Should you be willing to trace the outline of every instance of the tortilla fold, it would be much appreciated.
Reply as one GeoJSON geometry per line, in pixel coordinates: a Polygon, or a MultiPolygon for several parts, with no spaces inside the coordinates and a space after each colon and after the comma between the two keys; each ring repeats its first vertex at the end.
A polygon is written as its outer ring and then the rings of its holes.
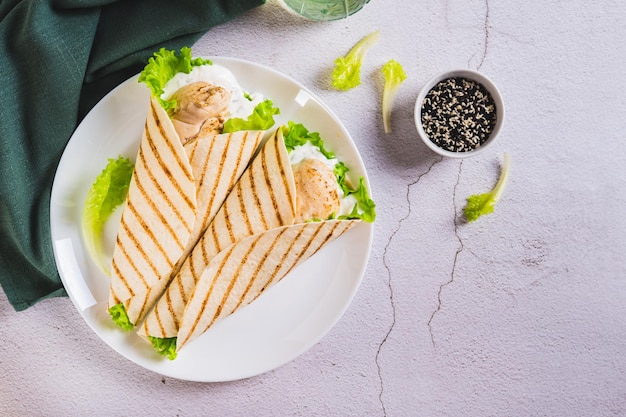
{"type": "Polygon", "coordinates": [[[166,112],[155,99],[151,97],[149,110],[113,255],[109,307],[122,303],[130,320],[134,325],[139,323],[165,289],[216,214],[229,192],[239,179],[262,140],[264,131],[244,131],[227,134],[210,135],[188,143],[183,146],[166,112]]]}
{"type": "Polygon", "coordinates": [[[213,258],[225,248],[249,236],[281,226],[293,224],[295,217],[295,204],[296,192],[288,152],[284,145],[281,129],[277,129],[275,133],[268,139],[234,188],[190,255],[145,320],[139,330],[139,335],[163,338],[175,337],[178,333],[185,307],[194,290],[196,283],[213,258]]]}
{"type": "Polygon", "coordinates": [[[297,266],[314,255],[317,251],[355,225],[360,220],[329,220],[329,221],[302,223],[272,229],[246,238],[226,248],[212,259],[200,278],[190,299],[185,308],[177,338],[177,352],[188,343],[202,334],[218,322],[254,300],[270,287],[278,282],[297,266]]]}

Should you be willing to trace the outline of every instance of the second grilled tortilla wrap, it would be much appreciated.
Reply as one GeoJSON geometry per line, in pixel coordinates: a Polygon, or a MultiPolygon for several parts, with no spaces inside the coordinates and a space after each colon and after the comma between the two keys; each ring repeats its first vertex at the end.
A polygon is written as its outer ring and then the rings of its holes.
{"type": "Polygon", "coordinates": [[[183,145],[168,115],[156,100],[152,98],[128,195],[114,251],[109,303],[109,307],[122,303],[132,324],[138,323],[160,295],[215,215],[224,200],[245,169],[262,139],[263,131],[244,131],[228,134],[214,134],[183,145]]]}
{"type": "Polygon", "coordinates": [[[183,264],[180,270],[144,321],[139,331],[141,335],[162,338],[175,337],[178,332],[184,309],[199,279],[213,257],[230,245],[248,236],[281,226],[293,224],[296,214],[295,210],[296,190],[287,150],[284,145],[281,129],[277,130],[267,141],[234,188],[190,255],[183,264]]]}
{"type": "Polygon", "coordinates": [[[176,346],[177,352],[187,343],[199,336],[216,323],[254,300],[269,287],[279,281],[298,265],[313,256],[317,251],[355,225],[360,220],[330,220],[329,221],[302,223],[276,228],[246,238],[228,247],[213,258],[199,280],[191,297],[185,308],[177,338],[176,346]]]}

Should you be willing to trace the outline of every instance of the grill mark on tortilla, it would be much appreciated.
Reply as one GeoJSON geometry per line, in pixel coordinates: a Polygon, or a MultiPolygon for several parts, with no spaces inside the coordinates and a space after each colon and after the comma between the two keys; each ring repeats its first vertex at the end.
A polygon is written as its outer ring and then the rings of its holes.
{"type": "MultiPolygon", "coordinates": [[[[174,308],[171,296],[171,293],[168,291],[167,290],[165,294],[166,296],[166,300],[168,308],[169,313],[170,311],[171,316],[174,316],[175,318],[175,308],[174,308]]],[[[164,332],[165,332],[164,328],[163,331],[164,332]]]]}
{"type": "MultiPolygon", "coordinates": [[[[249,132],[245,131],[244,135],[241,141],[236,160],[235,168],[232,172],[231,178],[229,182],[228,188],[231,189],[237,181],[237,174],[243,158],[243,152],[246,147],[248,139],[249,132]]],[[[229,143],[232,136],[232,132],[229,136],[229,143]]]]}
{"type": "Polygon", "coordinates": [[[184,145],[184,148],[187,154],[188,154],[188,158],[190,161],[194,159],[195,158],[195,154],[198,147],[198,141],[193,141],[195,142],[189,142],[184,145]],[[191,149],[188,152],[187,149],[191,149]]]}
{"type": "MultiPolygon", "coordinates": [[[[122,273],[117,264],[115,258],[112,262],[112,267],[113,271],[118,277],[122,278],[122,273]]],[[[131,297],[135,295],[134,291],[133,290],[128,284],[126,280],[122,279],[120,279],[120,281],[126,288],[131,295],[131,297]]],[[[115,295],[116,300],[120,303],[121,299],[119,296],[115,295]]],[[[134,263],[131,263],[131,267],[132,267],[136,270],[134,263]]],[[[111,288],[111,291],[113,291],[113,288],[111,288]]]]}
{"type": "MultiPolygon", "coordinates": [[[[316,239],[318,235],[324,227],[325,222],[314,223],[319,226],[315,230],[315,231],[302,248],[294,261],[283,276],[285,276],[291,272],[294,267],[298,265],[301,259],[316,239]]],[[[269,283],[272,283],[276,276],[273,276],[269,283]]],[[[322,246],[320,246],[312,253],[314,253],[322,246]]],[[[334,224],[333,230],[338,225],[334,224]]]]}
{"type": "MultiPolygon", "coordinates": [[[[216,196],[217,186],[221,177],[222,172],[223,168],[223,163],[222,163],[219,170],[218,175],[214,178],[214,182],[211,188],[211,192],[207,206],[207,210],[206,210],[202,219],[201,225],[204,226],[208,220],[209,216],[213,210],[211,210],[216,196]]],[[[209,150],[207,153],[202,167],[202,171],[200,181],[198,187],[198,191],[202,190],[205,179],[208,177],[207,172],[209,166],[210,156],[212,155],[214,146],[216,141],[214,136],[212,138],[209,150]]]]}
{"type": "MultiPolygon", "coordinates": [[[[212,247],[217,248],[221,247],[220,246],[219,241],[219,236],[217,235],[217,231],[215,227],[211,227],[211,235],[214,246],[212,247]]],[[[207,252],[208,250],[208,245],[203,245],[202,247],[202,251],[203,259],[202,257],[203,265],[208,265],[209,261],[210,260],[207,252]]],[[[196,283],[199,278],[199,276],[197,280],[196,278],[196,283]]]]}
{"type": "MultiPolygon", "coordinates": [[[[184,193],[179,183],[175,180],[169,167],[165,166],[163,162],[159,153],[158,149],[151,140],[149,143],[151,150],[164,172],[167,177],[171,179],[173,187],[174,186],[178,192],[178,193],[182,198],[187,206],[193,211],[195,211],[195,204],[190,200],[189,196],[184,193]]],[[[151,178],[155,178],[153,173],[151,171],[150,167],[146,165],[146,169],[151,177],[151,178]]],[[[169,205],[173,207],[171,200],[167,199],[169,205]]]]}
{"type": "MultiPolygon", "coordinates": [[[[247,251],[240,261],[237,268],[236,272],[230,277],[230,281],[226,291],[222,298],[221,302],[219,304],[213,317],[208,325],[205,330],[212,326],[217,319],[220,315],[223,307],[226,303],[235,284],[239,279],[243,268],[246,264],[250,255],[254,250],[258,244],[261,239],[263,235],[259,235],[253,242],[247,250],[247,251]]],[[[250,274],[253,278],[258,272],[259,269],[257,265],[256,273],[250,274]]]]}
{"type": "MultiPolygon", "coordinates": [[[[286,190],[289,202],[291,202],[291,207],[292,216],[295,217],[295,195],[292,195],[288,180],[287,181],[286,169],[283,163],[283,159],[278,157],[280,154],[280,147],[281,145],[277,139],[275,142],[275,152],[277,156],[277,160],[279,167],[280,173],[280,177],[282,180],[284,189],[286,190]]],[[[281,224],[283,224],[282,218],[278,218],[281,220],[281,224]]],[[[277,203],[274,200],[275,208],[277,203]]]]}
{"type": "MultiPolygon", "coordinates": [[[[155,317],[156,322],[161,334],[165,334],[165,329],[161,320],[161,318],[159,312],[159,308],[155,308],[153,313],[155,317]]],[[[169,309],[171,310],[171,301],[166,292],[167,304],[169,309]]]]}
{"type": "MultiPolygon", "coordinates": [[[[255,201],[256,206],[258,207],[262,225],[264,230],[268,230],[269,228],[268,224],[259,195],[258,195],[256,183],[255,179],[255,175],[250,175],[250,183],[251,191],[255,201]]],[[[267,177],[267,171],[264,163],[262,165],[265,182],[267,184],[269,180],[267,177]]],[[[265,158],[262,158],[262,163],[265,162],[265,158]]],[[[263,155],[265,154],[263,151],[263,155]]]]}
{"type": "MultiPolygon", "coordinates": [[[[128,227],[126,223],[122,221],[121,227],[126,233],[134,248],[139,252],[150,268],[151,268],[155,275],[159,275],[155,265],[150,260],[147,256],[136,237],[128,227]]],[[[139,278],[146,288],[149,288],[146,279],[132,259],[132,258],[123,241],[119,240],[119,244],[118,247],[135,272],[135,275],[139,278]]],[[[120,275],[120,279],[126,286],[130,286],[126,276],[120,275]]]]}
{"type": "MultiPolygon", "coordinates": [[[[175,278],[176,283],[177,281],[177,285],[182,301],[186,304],[188,298],[185,292],[183,282],[182,275],[186,275],[187,269],[183,264],[183,268],[179,272],[179,274],[175,278]]],[[[188,260],[189,266],[189,271],[193,278],[195,274],[195,269],[191,260],[188,260]]],[[[174,320],[178,323],[179,321],[178,319],[174,320]]],[[[195,277],[194,280],[195,282],[195,277]]]]}
{"type": "MultiPolygon", "coordinates": [[[[263,152],[261,156],[261,166],[263,170],[266,188],[270,191],[272,189],[271,178],[268,168],[267,157],[266,152],[263,152]]],[[[270,192],[273,210],[276,215],[278,220],[278,224],[284,224],[282,217],[278,208],[278,203],[275,198],[272,192],[270,192]]],[[[278,141],[274,141],[274,147],[275,152],[278,152],[278,147],[277,145],[278,141]]],[[[276,158],[278,163],[280,168],[280,158],[276,158]]],[[[282,177],[282,167],[281,169],[281,179],[282,177]]]]}
{"type": "Polygon", "coordinates": [[[324,239],[313,252],[313,255],[330,240],[334,235],[335,231],[339,226],[342,223],[338,221],[333,226],[329,234],[328,232],[326,236],[324,239]]]}
{"type": "MultiPolygon", "coordinates": [[[[252,287],[257,278],[259,271],[262,269],[270,255],[274,250],[276,245],[281,239],[283,234],[287,232],[288,228],[283,228],[280,232],[274,239],[268,249],[264,254],[257,267],[257,271],[252,276],[233,311],[236,311],[241,305],[249,291],[252,287]]],[[[273,273],[268,282],[271,282],[278,271],[275,269],[274,273],[273,273]]],[[[261,292],[264,290],[267,284],[259,291],[261,292]]],[[[303,233],[301,229],[300,234],[303,233]]]]}
{"type": "MultiPolygon", "coordinates": [[[[177,332],[180,327],[180,324],[182,320],[182,313],[184,313],[184,308],[180,310],[181,316],[180,318],[177,313],[177,309],[172,307],[170,311],[172,316],[173,321],[177,332]]],[[[177,288],[180,296],[183,301],[182,305],[186,305],[187,301],[187,297],[184,290],[183,280],[178,278],[178,284],[175,288],[173,285],[171,291],[173,291],[177,288]]],[[[170,291],[168,288],[168,293],[170,291]]],[[[158,308],[158,303],[157,306],[158,308]]]]}
{"type": "MultiPolygon", "coordinates": [[[[174,148],[171,140],[165,140],[166,144],[168,147],[172,155],[174,155],[176,161],[178,165],[183,171],[185,175],[187,180],[194,181],[194,177],[189,164],[186,164],[181,160],[179,155],[174,148]]],[[[151,99],[152,114],[156,125],[160,133],[162,138],[168,138],[167,134],[163,125],[158,117],[155,106],[155,102],[151,99]]],[[[175,138],[180,141],[180,138],[175,138]]]]}
{"type": "MultiPolygon", "coordinates": [[[[123,246],[118,233],[116,241],[116,245],[121,251],[123,256],[129,263],[136,275],[141,277],[141,273],[131,257],[128,254],[125,247],[123,246]]],[[[115,257],[112,262],[113,271],[115,272],[120,279],[119,281],[126,287],[132,296],[136,295],[135,294],[134,290],[130,287],[121,270],[117,264],[115,257]]],[[[122,223],[120,227],[125,228],[124,223],[122,223]]],[[[140,279],[145,282],[143,278],[140,279]]]]}
{"type": "MultiPolygon", "coordinates": [[[[146,201],[149,205],[152,210],[157,216],[163,225],[167,230],[171,236],[174,240],[177,246],[182,250],[184,249],[184,245],[180,241],[179,237],[170,224],[164,216],[162,212],[158,209],[154,200],[150,197],[142,183],[141,176],[136,176],[136,184],[138,189],[142,196],[146,201]]],[[[179,216],[179,220],[183,219],[179,216]]]]}
{"type": "MultiPolygon", "coordinates": [[[[245,209],[245,205],[243,193],[240,187],[237,187],[236,192],[238,199],[239,204],[238,208],[247,229],[249,235],[255,234],[249,217],[245,209]]],[[[255,201],[259,202],[257,197],[256,199],[256,193],[254,185],[253,175],[250,175],[250,181],[252,192],[255,197],[255,201]]],[[[227,227],[230,233],[231,242],[234,242],[235,239],[229,222],[227,222],[227,227]]],[[[226,206],[225,209],[226,212],[226,206]]]]}
{"type": "MultiPolygon", "coordinates": [[[[199,241],[201,258],[199,258],[202,263],[201,268],[205,267],[209,264],[210,260],[208,253],[209,247],[209,243],[208,239],[212,238],[213,246],[213,253],[217,253],[223,249],[225,245],[221,245],[217,231],[214,227],[210,227],[210,237],[206,232],[199,241]]],[[[243,153],[248,143],[248,132],[246,132],[240,146],[237,159],[237,168],[233,172],[233,176],[231,179],[231,183],[228,188],[232,188],[232,186],[236,181],[236,174],[243,159],[243,153]]],[[[200,277],[196,272],[197,266],[195,261],[198,257],[196,250],[194,250],[188,260],[190,273],[196,284],[200,277]]],[[[188,302],[190,296],[185,293],[182,280],[178,280],[181,296],[184,303],[188,302]]],[[[230,222],[226,221],[229,233],[230,243],[234,242],[234,237],[230,222]]],[[[249,218],[244,215],[249,234],[253,234],[249,218]]],[[[228,220],[229,212],[225,202],[221,209],[224,210],[225,219],[228,220]]],[[[253,148],[257,148],[256,147],[261,136],[259,132],[254,138],[253,148]]],[[[236,185],[232,192],[238,192],[239,189],[236,185]]],[[[239,193],[240,205],[242,194],[239,193]]]]}
{"type": "MultiPolygon", "coordinates": [[[[149,167],[143,149],[144,148],[140,148],[138,157],[141,162],[145,167],[145,171],[149,178],[151,183],[153,184],[159,193],[164,199],[169,207],[174,211],[174,213],[181,223],[186,229],[189,234],[191,231],[191,225],[188,224],[188,220],[182,214],[177,206],[171,200],[160,184],[159,180],[155,176],[153,172],[149,167]]],[[[150,148],[152,151],[154,157],[158,160],[160,159],[159,155],[154,152],[156,152],[155,148],[151,144],[150,148]]],[[[195,211],[191,206],[189,207],[195,211]]]]}
{"type": "Polygon", "coordinates": [[[109,306],[112,306],[118,304],[120,301],[119,297],[118,297],[113,288],[112,289],[111,287],[110,292],[109,306]],[[111,301],[112,299],[112,303],[111,301]]]}
{"type": "MultiPolygon", "coordinates": [[[[262,292],[274,281],[281,267],[285,262],[287,257],[292,251],[294,247],[299,241],[301,237],[304,232],[305,228],[306,227],[302,226],[299,231],[296,237],[293,239],[288,248],[283,255],[280,261],[275,266],[274,270],[266,284],[261,291],[262,292]]],[[[287,275],[293,266],[283,275],[283,276],[287,275]]],[[[299,258],[299,256],[296,260],[296,263],[299,258]]],[[[303,250],[301,254],[305,251],[303,250]]]]}
{"type": "MultiPolygon", "coordinates": [[[[228,232],[229,242],[233,242],[235,240],[234,233],[232,229],[232,222],[229,221],[230,217],[228,200],[223,206],[225,222],[226,228],[228,232]]],[[[216,246],[218,253],[221,249],[218,238],[214,227],[214,234],[216,246]]],[[[239,199],[241,199],[241,190],[237,187],[235,191],[239,196],[239,199]]]]}
{"type": "MultiPolygon", "coordinates": [[[[337,221],[332,227],[331,231],[327,234],[325,238],[319,246],[312,252],[310,256],[312,256],[330,240],[334,238],[338,237],[345,232],[352,223],[352,221],[337,221]],[[335,235],[335,231],[340,225],[344,225],[340,231],[336,237],[335,235]]],[[[306,246],[300,253],[297,258],[295,263],[293,263],[285,275],[291,272],[291,270],[297,266],[300,260],[305,253],[315,240],[317,236],[324,227],[326,223],[320,222],[318,227],[315,233],[309,240],[306,246]]]]}
{"type": "MultiPolygon", "coordinates": [[[[112,285],[110,288],[110,293],[112,297],[114,302],[113,305],[118,304],[121,302],[121,298],[119,297],[115,291],[115,289],[112,285]]],[[[115,263],[113,263],[112,266],[114,273],[116,273],[120,277],[120,273],[119,269],[115,263]]],[[[128,290],[131,294],[131,296],[134,295],[132,289],[128,288],[126,284],[124,283],[128,290]]]]}
{"type": "MultiPolygon", "coordinates": [[[[147,141],[153,154],[162,170],[171,181],[174,187],[182,197],[189,209],[195,212],[196,210],[196,205],[183,190],[177,179],[173,176],[171,171],[164,161],[150,133],[150,129],[146,129],[147,141]]],[[[189,181],[193,181],[193,174],[188,167],[181,161],[170,140],[164,140],[171,153],[175,158],[177,163],[189,181]]],[[[159,121],[156,109],[152,105],[152,116],[161,136],[164,138],[166,137],[165,130],[159,121]]],[[[181,221],[184,221],[184,217],[176,210],[177,215],[180,217],[181,221]]],[[[171,207],[175,207],[170,200],[168,203],[171,207]]],[[[150,171],[148,165],[146,165],[146,170],[150,171]]],[[[151,173],[151,177],[154,178],[154,177],[151,173]]]]}
{"type": "MultiPolygon", "coordinates": [[[[180,344],[176,343],[180,346],[184,345],[194,332],[204,312],[207,306],[208,301],[213,291],[216,280],[214,279],[211,284],[207,293],[203,300],[198,313],[197,314],[188,334],[187,338],[183,340],[180,344]]],[[[236,245],[232,245],[229,250],[226,254],[215,275],[216,276],[220,275],[228,260],[232,254],[234,250],[236,245]]]]}
{"type": "MultiPolygon", "coordinates": [[[[144,314],[145,311],[147,307],[147,302],[149,298],[149,295],[152,289],[152,288],[153,287],[149,288],[147,293],[145,297],[143,297],[143,300],[142,305],[137,316],[139,318],[141,318],[144,314]]],[[[134,297],[133,300],[135,299],[134,297]]]]}
{"type": "MultiPolygon", "coordinates": [[[[201,261],[204,263],[201,265],[206,265],[208,260],[207,247],[208,246],[203,243],[202,242],[201,249],[201,254],[202,256],[201,261]]],[[[193,255],[194,255],[193,251],[192,254],[190,258],[191,264],[191,268],[195,283],[198,280],[196,272],[196,267],[195,262],[193,262],[195,259],[193,255]]],[[[204,243],[204,238],[203,241],[204,243]]]]}

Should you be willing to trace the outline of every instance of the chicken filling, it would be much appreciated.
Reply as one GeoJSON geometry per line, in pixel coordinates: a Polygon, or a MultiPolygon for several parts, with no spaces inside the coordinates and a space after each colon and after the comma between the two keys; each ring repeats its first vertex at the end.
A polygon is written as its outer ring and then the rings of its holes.
{"type": "Polygon", "coordinates": [[[175,99],[177,104],[170,117],[183,145],[194,140],[212,134],[221,133],[225,119],[228,115],[228,109],[231,99],[231,93],[222,87],[202,81],[198,81],[184,86],[179,89],[172,95],[171,99],[175,99]]]}
{"type": "Polygon", "coordinates": [[[323,162],[317,159],[307,158],[292,166],[296,189],[296,216],[295,223],[299,223],[311,220],[325,220],[338,214],[341,208],[341,202],[336,178],[332,170],[323,162]]]}

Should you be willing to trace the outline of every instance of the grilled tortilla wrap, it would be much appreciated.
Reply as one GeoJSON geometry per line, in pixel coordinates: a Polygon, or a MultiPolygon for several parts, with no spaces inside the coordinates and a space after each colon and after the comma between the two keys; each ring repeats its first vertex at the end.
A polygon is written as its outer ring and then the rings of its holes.
{"type": "Polygon", "coordinates": [[[183,144],[166,112],[156,100],[152,98],[128,195],[113,255],[109,308],[122,303],[132,324],[138,323],[160,295],[213,218],[226,197],[245,169],[262,139],[263,131],[242,131],[229,134],[212,134],[183,144]]]}
{"type": "Polygon", "coordinates": [[[279,281],[294,268],[312,256],[326,244],[338,237],[361,220],[330,220],[328,221],[303,223],[275,228],[259,234],[250,236],[226,248],[211,260],[198,282],[184,311],[180,328],[177,337],[176,348],[177,352],[189,342],[202,334],[213,325],[254,300],[265,290],[279,281]]]}
{"type": "Polygon", "coordinates": [[[287,150],[284,145],[281,129],[277,130],[268,140],[243,175],[192,252],[153,309],[147,316],[139,330],[140,335],[162,338],[175,337],[178,332],[184,309],[202,273],[207,267],[211,259],[228,246],[248,236],[281,226],[293,224],[296,214],[296,188],[287,150]]]}

